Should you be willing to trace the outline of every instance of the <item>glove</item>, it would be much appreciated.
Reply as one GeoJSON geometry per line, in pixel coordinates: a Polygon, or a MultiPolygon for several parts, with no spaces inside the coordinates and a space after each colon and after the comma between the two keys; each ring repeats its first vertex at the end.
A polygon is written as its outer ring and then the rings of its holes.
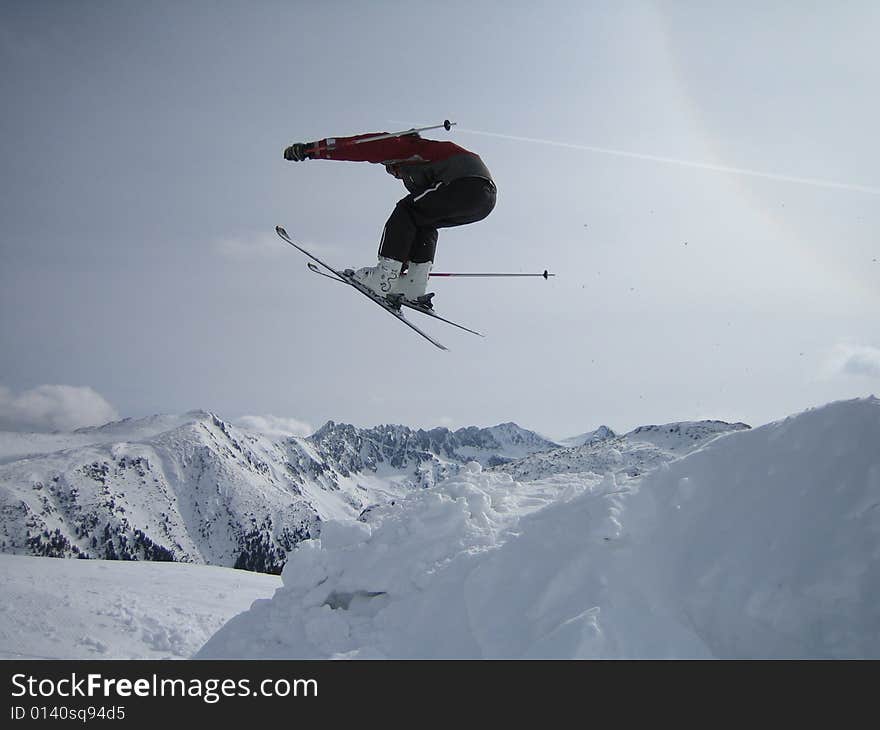
{"type": "Polygon", "coordinates": [[[312,143],[295,143],[284,149],[284,159],[291,161],[303,161],[311,158],[312,143]]]}

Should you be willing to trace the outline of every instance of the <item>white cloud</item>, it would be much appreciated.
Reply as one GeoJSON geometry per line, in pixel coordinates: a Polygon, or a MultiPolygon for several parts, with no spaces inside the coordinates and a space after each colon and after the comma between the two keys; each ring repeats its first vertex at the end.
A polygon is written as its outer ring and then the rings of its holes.
{"type": "Polygon", "coordinates": [[[832,356],[833,369],[838,374],[853,375],[871,377],[880,377],[880,349],[870,346],[863,345],[841,344],[834,348],[832,356]]]}
{"type": "MultiPolygon", "coordinates": [[[[244,261],[274,259],[278,257],[291,255],[291,247],[278,237],[274,231],[260,231],[233,237],[220,238],[214,242],[214,249],[224,258],[239,262],[244,261]]],[[[331,258],[337,258],[345,252],[338,245],[309,241],[297,241],[312,253],[326,259],[331,258]]]]}
{"type": "Polygon", "coordinates": [[[294,419],[267,415],[260,416],[248,415],[236,419],[235,423],[241,427],[271,436],[288,436],[292,435],[305,437],[314,433],[315,429],[309,424],[294,419]]]}
{"type": "Polygon", "coordinates": [[[0,430],[45,432],[52,431],[68,431],[80,427],[101,425],[119,418],[117,412],[101,395],[91,388],[65,385],[42,385],[15,395],[6,387],[0,386],[0,430]]]}
{"type": "Polygon", "coordinates": [[[255,258],[262,259],[285,255],[284,243],[274,232],[261,232],[254,234],[236,237],[219,239],[215,244],[216,249],[222,257],[237,261],[250,260],[255,258]]]}

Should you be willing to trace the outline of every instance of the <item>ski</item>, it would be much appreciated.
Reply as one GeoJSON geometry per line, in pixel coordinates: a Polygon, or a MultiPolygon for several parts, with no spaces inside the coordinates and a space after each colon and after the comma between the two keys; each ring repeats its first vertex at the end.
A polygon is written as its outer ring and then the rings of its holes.
{"type": "Polygon", "coordinates": [[[335,275],[339,280],[355,289],[361,293],[439,349],[447,350],[447,348],[407,319],[399,309],[376,296],[360,285],[326,263],[291,239],[284,228],[276,225],[276,232],[281,239],[301,252],[325,269],[335,275]]]}
{"type": "Polygon", "coordinates": [[[467,332],[482,337],[486,337],[483,333],[467,327],[444,317],[433,311],[433,309],[421,306],[402,300],[401,304],[414,311],[416,311],[467,332]]]}
{"type": "MultiPolygon", "coordinates": [[[[438,314],[431,309],[408,302],[401,299],[400,304],[408,308],[478,336],[485,337],[482,333],[448,319],[438,314]]],[[[314,273],[323,276],[329,279],[343,283],[350,283],[341,277],[328,274],[320,270],[313,262],[308,262],[308,268],[314,273]]]]}

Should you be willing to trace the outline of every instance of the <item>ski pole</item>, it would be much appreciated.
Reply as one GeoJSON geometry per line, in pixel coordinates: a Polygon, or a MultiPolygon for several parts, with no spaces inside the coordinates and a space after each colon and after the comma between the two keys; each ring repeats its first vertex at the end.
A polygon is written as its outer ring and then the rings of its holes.
{"type": "Polygon", "coordinates": [[[550,273],[546,270],[542,273],[477,273],[433,272],[428,275],[431,277],[541,277],[546,279],[550,277],[555,277],[556,273],[550,273]]]}
{"type": "Polygon", "coordinates": [[[447,119],[442,124],[418,128],[414,128],[393,133],[384,134],[357,140],[350,144],[358,144],[396,137],[404,136],[420,132],[434,129],[443,128],[448,131],[457,123],[451,122],[447,119]]]}

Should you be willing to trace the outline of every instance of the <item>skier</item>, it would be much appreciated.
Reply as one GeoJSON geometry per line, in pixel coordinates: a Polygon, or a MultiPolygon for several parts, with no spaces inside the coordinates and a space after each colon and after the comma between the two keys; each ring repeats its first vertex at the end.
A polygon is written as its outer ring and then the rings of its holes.
{"type": "Polygon", "coordinates": [[[410,194],[398,202],[385,225],[379,247],[377,265],[358,269],[352,273],[354,279],[381,296],[402,298],[429,308],[433,294],[426,294],[428,279],[434,259],[439,229],[481,221],[490,214],[496,203],[496,187],[489,171],[479,156],[453,143],[424,139],[416,132],[405,135],[358,143],[364,139],[388,133],[366,134],[343,138],[330,138],[308,143],[294,143],[284,150],[285,160],[327,159],[384,164],[387,172],[403,182],[410,194]]]}

